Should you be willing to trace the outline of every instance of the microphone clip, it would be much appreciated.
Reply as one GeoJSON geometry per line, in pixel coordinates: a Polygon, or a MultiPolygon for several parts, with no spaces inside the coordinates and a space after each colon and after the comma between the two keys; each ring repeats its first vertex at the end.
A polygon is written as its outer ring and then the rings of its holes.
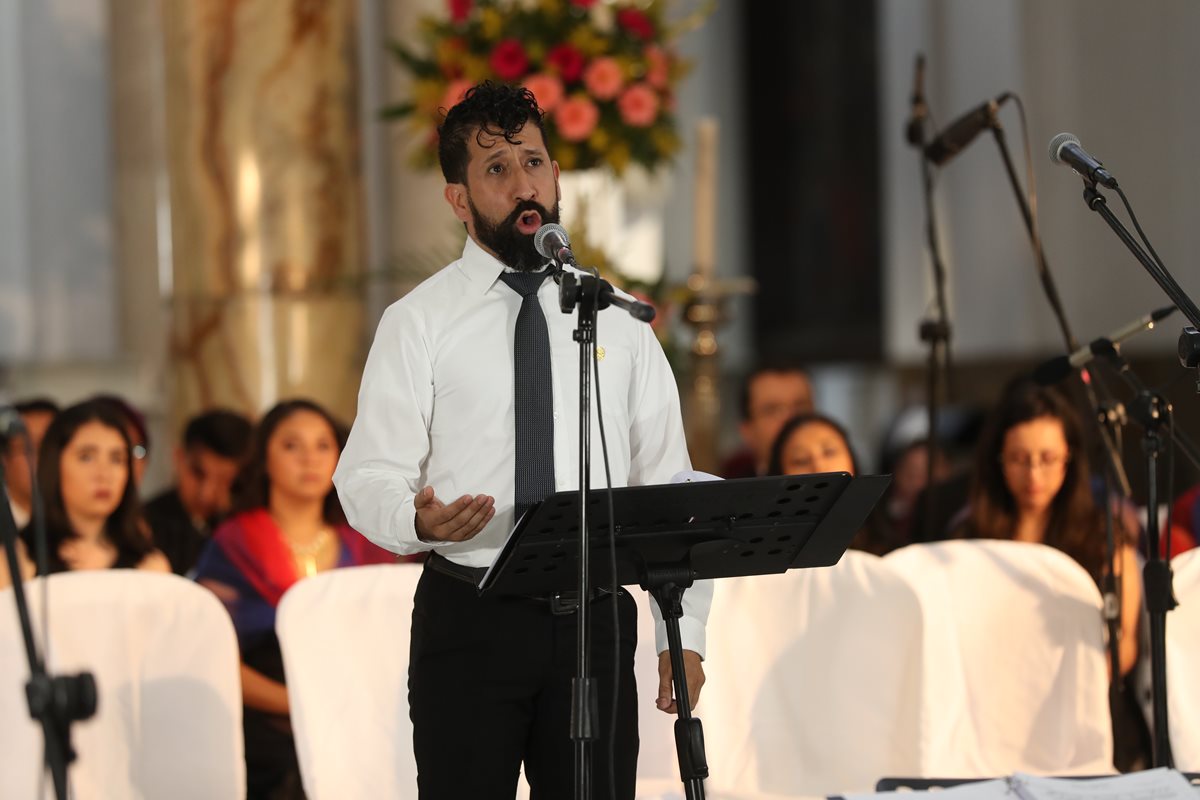
{"type": "Polygon", "coordinates": [[[657,314],[653,306],[619,294],[609,282],[601,278],[596,274],[562,270],[559,285],[560,311],[569,314],[578,307],[583,314],[592,314],[613,305],[623,309],[634,318],[643,322],[651,322],[657,314]]]}

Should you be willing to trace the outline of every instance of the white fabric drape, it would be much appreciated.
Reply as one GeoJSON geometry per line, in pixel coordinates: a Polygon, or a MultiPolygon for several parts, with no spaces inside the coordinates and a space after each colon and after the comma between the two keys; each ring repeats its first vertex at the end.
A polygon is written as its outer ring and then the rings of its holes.
{"type": "MultiPolygon", "coordinates": [[[[48,670],[55,675],[91,671],[99,689],[97,715],[72,727],[78,759],[70,769],[73,797],[82,800],[174,798],[208,800],[245,797],[241,694],[236,636],[227,612],[210,592],[178,576],[123,570],[55,574],[48,579],[49,609],[48,670]]],[[[10,588],[0,592],[0,718],[3,730],[0,764],[4,797],[36,798],[42,754],[42,731],[29,717],[23,689],[29,675],[10,588]]],[[[24,584],[38,631],[43,615],[41,578],[24,584]]]]}
{"type": "Polygon", "coordinates": [[[851,550],[832,568],[792,571],[787,574],[718,581],[709,622],[708,682],[697,712],[704,724],[713,791],[786,795],[812,795],[871,789],[881,775],[912,773],[921,766],[919,742],[921,613],[915,592],[886,562],[872,555],[851,550]]]}
{"type": "Polygon", "coordinates": [[[922,736],[925,740],[924,775],[962,777],[1007,775],[1015,771],[1048,774],[1104,774],[1112,771],[1112,742],[1100,594],[1093,580],[1073,559],[1058,550],[1039,544],[993,540],[960,540],[908,546],[883,559],[904,576],[920,597],[924,624],[922,736]]]}
{"type": "Polygon", "coordinates": [[[1166,629],[1168,706],[1168,721],[1173,755],[1178,769],[1188,771],[1200,771],[1200,549],[1193,549],[1172,559],[1175,595],[1180,605],[1167,615],[1166,629]]]}

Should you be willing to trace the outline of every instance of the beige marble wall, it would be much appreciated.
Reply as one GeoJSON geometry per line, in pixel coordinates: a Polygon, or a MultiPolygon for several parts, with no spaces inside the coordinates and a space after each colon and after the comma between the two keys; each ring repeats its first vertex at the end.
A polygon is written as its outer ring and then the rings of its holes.
{"type": "Polygon", "coordinates": [[[362,306],[363,239],[356,61],[356,2],[349,0],[161,0],[173,260],[169,345],[175,415],[180,419],[202,407],[221,404],[256,413],[285,396],[311,396],[347,420],[352,416],[365,348],[362,306]]]}

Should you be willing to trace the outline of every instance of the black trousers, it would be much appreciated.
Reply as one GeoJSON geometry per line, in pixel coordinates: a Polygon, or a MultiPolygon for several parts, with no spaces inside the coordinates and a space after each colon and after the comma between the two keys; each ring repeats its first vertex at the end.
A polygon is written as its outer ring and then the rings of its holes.
{"type": "MultiPolygon", "coordinates": [[[[569,736],[570,688],[576,669],[576,614],[552,615],[548,602],[530,599],[479,597],[472,585],[426,567],[415,594],[409,673],[409,699],[421,800],[513,800],[522,761],[534,800],[567,800],[574,796],[574,745],[569,736]]],[[[634,799],[638,745],[636,688],[632,666],[636,641],[636,604],[625,591],[616,598],[608,596],[592,601],[592,676],[596,679],[599,701],[600,739],[592,744],[592,793],[595,800],[606,800],[609,796],[608,732],[612,723],[614,639],[611,604],[617,602],[620,626],[620,695],[614,749],[615,798],[634,799]]]]}

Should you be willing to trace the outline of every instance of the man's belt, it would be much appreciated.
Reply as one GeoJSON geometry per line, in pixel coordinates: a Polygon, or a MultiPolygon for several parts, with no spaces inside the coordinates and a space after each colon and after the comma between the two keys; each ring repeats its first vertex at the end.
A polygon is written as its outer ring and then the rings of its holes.
{"type": "MultiPolygon", "coordinates": [[[[456,563],[435,552],[431,552],[425,563],[427,568],[460,581],[468,583],[477,588],[487,572],[487,568],[474,568],[456,563]]],[[[525,598],[548,603],[552,614],[559,615],[567,615],[579,610],[578,591],[571,590],[544,595],[521,596],[525,598]]],[[[589,593],[589,603],[613,594],[610,589],[602,587],[593,587],[589,593]]]]}

